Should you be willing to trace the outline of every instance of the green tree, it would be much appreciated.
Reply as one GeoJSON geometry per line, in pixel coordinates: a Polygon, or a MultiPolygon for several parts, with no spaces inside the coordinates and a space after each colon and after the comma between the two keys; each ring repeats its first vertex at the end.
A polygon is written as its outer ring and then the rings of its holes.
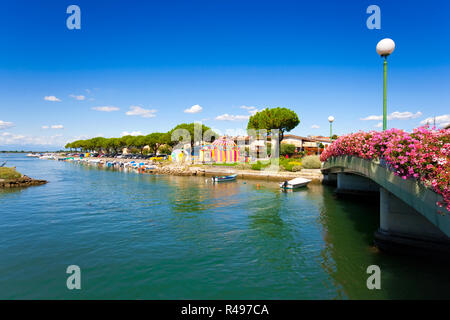
{"type": "Polygon", "coordinates": [[[284,156],[284,155],[288,154],[289,155],[293,154],[295,151],[296,146],[292,144],[282,143],[280,147],[280,154],[284,156]]]}
{"type": "Polygon", "coordinates": [[[163,144],[165,145],[161,145],[158,149],[158,151],[162,154],[171,154],[172,150],[172,148],[167,144],[163,144]]]}
{"type": "Polygon", "coordinates": [[[271,109],[267,108],[258,112],[250,117],[247,127],[247,129],[252,129],[259,130],[263,129],[267,130],[267,134],[272,134],[271,129],[279,129],[279,141],[281,142],[284,137],[284,132],[288,132],[295,128],[300,122],[300,121],[296,113],[290,109],[277,107],[271,109]]]}
{"type": "Polygon", "coordinates": [[[135,136],[127,135],[120,138],[121,142],[124,146],[125,147],[130,149],[134,147],[135,147],[136,139],[136,137],[135,136]]]}
{"type": "Polygon", "coordinates": [[[134,146],[139,149],[141,154],[142,154],[143,150],[143,148],[147,145],[146,141],[146,137],[142,135],[138,136],[136,136],[134,142],[134,146]]]}
{"type": "Polygon", "coordinates": [[[163,133],[155,132],[145,136],[146,143],[155,154],[161,145],[170,143],[170,137],[169,133],[163,133]]]}
{"type": "MultiPolygon", "coordinates": [[[[188,131],[190,136],[191,142],[191,150],[193,150],[194,144],[194,137],[195,137],[194,133],[195,127],[194,128],[195,123],[183,123],[178,125],[168,132],[169,136],[169,142],[171,146],[175,145],[178,141],[172,141],[171,138],[173,132],[178,129],[184,129],[188,131]]],[[[201,134],[203,140],[204,136],[204,135],[206,131],[211,130],[211,128],[206,126],[202,124],[201,127],[202,131],[201,134]]],[[[217,138],[218,135],[214,132],[213,131],[211,135],[213,139],[213,140],[217,138]]]]}
{"type": "Polygon", "coordinates": [[[120,138],[108,138],[106,142],[106,148],[108,151],[113,153],[116,154],[120,151],[123,146],[123,144],[120,138]]]}

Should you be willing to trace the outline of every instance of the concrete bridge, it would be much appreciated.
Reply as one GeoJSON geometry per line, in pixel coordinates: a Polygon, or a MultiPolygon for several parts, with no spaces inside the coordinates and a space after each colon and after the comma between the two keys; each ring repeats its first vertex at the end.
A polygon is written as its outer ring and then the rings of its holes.
{"type": "Polygon", "coordinates": [[[324,183],[333,184],[337,186],[336,192],[343,194],[362,195],[379,194],[380,202],[380,226],[375,235],[374,242],[381,250],[405,253],[432,255],[437,255],[450,258],[450,213],[443,207],[438,207],[436,202],[442,201],[442,196],[427,188],[417,181],[412,179],[402,179],[377,161],[370,161],[351,156],[341,156],[328,159],[324,164],[322,171],[324,175],[324,183]]]}

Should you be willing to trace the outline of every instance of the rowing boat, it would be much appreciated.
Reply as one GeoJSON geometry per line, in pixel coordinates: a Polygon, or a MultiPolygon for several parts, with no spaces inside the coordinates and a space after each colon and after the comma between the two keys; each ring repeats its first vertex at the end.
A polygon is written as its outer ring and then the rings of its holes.
{"type": "Polygon", "coordinates": [[[231,174],[233,175],[220,176],[216,176],[212,178],[213,182],[223,182],[236,180],[237,174],[231,174]]]}

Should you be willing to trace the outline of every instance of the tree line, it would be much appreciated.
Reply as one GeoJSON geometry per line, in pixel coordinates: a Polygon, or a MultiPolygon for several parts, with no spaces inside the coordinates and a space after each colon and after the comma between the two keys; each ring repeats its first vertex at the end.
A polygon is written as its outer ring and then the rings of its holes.
{"type": "MultiPolygon", "coordinates": [[[[151,153],[155,153],[159,151],[162,153],[170,153],[173,146],[177,144],[177,140],[173,141],[172,136],[173,132],[178,129],[187,130],[192,138],[194,135],[194,123],[184,123],[178,125],[171,130],[164,133],[160,132],[156,132],[145,135],[131,136],[133,135],[126,135],[119,138],[109,138],[99,137],[83,140],[77,140],[66,144],[65,147],[67,149],[85,152],[104,152],[118,154],[125,148],[130,149],[134,153],[145,153],[144,147],[148,146],[151,153]]],[[[202,134],[210,129],[210,128],[202,124],[202,134]]],[[[213,139],[217,137],[217,135],[213,135],[213,139]]],[[[193,146],[193,141],[191,143],[193,146]]]]}

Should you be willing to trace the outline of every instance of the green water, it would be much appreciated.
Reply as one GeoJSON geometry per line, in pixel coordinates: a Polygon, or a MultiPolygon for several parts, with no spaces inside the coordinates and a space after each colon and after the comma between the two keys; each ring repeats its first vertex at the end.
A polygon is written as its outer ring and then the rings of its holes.
{"type": "Polygon", "coordinates": [[[310,184],[306,189],[288,193],[280,192],[275,182],[240,181],[217,184],[206,183],[205,178],[142,175],[95,168],[76,164],[27,158],[23,155],[0,155],[0,161],[5,159],[23,173],[51,181],[46,185],[17,190],[0,191],[0,299],[7,299],[119,299],[369,299],[450,298],[449,265],[415,258],[392,256],[377,251],[372,245],[373,233],[379,225],[378,206],[373,203],[336,199],[331,187],[310,184]],[[66,286],[66,267],[73,264],[81,268],[81,290],[68,290],[66,286]],[[381,267],[381,290],[368,290],[366,268],[374,264],[381,267]]]}

